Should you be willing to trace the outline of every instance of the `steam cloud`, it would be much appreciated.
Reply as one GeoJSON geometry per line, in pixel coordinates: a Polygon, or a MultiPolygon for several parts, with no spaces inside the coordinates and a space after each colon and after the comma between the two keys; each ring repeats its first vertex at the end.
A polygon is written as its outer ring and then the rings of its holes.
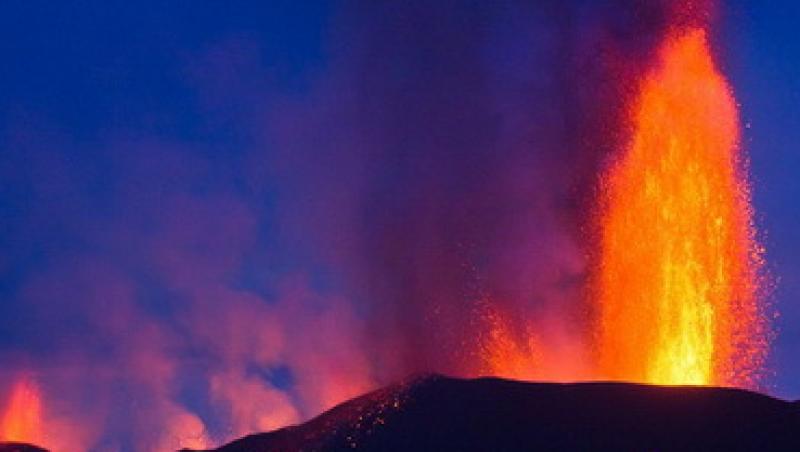
{"type": "MultiPolygon", "coordinates": [[[[31,376],[42,387],[47,437],[40,442],[57,450],[164,450],[215,444],[237,436],[301,421],[347,398],[415,372],[435,371],[470,376],[487,372],[483,362],[488,312],[506,322],[513,341],[522,343],[532,327],[540,344],[542,377],[580,378],[589,308],[583,300],[588,257],[586,221],[597,170],[619,138],[617,115],[673,12],[663,2],[617,0],[600,7],[583,1],[504,2],[394,2],[344,5],[334,13],[326,41],[326,58],[311,86],[298,92],[274,88],[254,40],[236,35],[188,61],[185,85],[198,93],[198,112],[211,128],[237,137],[224,143],[170,140],[118,131],[100,133],[89,142],[45,120],[23,119],[5,128],[0,196],[15,212],[3,222],[1,271],[6,299],[0,306],[0,405],[16,378],[31,376]]],[[[695,7],[691,20],[706,15],[707,6],[695,7]]]]}

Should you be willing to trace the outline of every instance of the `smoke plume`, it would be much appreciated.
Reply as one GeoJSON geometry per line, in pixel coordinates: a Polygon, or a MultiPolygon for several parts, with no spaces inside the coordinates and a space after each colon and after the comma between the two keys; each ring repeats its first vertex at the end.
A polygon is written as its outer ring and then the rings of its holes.
{"type": "MultiPolygon", "coordinates": [[[[0,306],[0,408],[18,379],[34,380],[41,392],[43,437],[31,439],[57,450],[160,450],[208,446],[245,434],[298,422],[350,397],[416,372],[572,379],[586,378],[587,322],[591,314],[584,292],[589,254],[586,226],[598,170],[620,138],[618,115],[673,13],[670,2],[618,0],[610,2],[353,2],[334,9],[323,33],[322,57],[303,87],[286,87],[280,70],[261,60],[258,40],[246,33],[235,34],[183,59],[182,87],[195,93],[199,133],[181,138],[117,127],[80,135],[38,113],[24,113],[3,128],[0,195],[13,214],[3,222],[1,267],[4,301],[0,306]]],[[[694,6],[685,21],[705,17],[707,6],[694,6]]]]}

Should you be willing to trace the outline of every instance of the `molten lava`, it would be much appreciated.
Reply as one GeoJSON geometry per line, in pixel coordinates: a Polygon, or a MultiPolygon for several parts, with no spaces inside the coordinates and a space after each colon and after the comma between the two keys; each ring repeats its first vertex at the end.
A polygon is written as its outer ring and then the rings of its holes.
{"type": "Polygon", "coordinates": [[[10,441],[36,443],[42,440],[41,424],[41,402],[38,388],[30,379],[22,378],[13,387],[5,409],[0,420],[0,441],[10,441]]]}
{"type": "Polygon", "coordinates": [[[715,66],[704,29],[691,29],[669,34],[662,45],[653,69],[642,81],[630,115],[632,137],[624,151],[603,176],[599,225],[599,265],[597,281],[598,313],[597,348],[601,377],[660,384],[724,385],[753,386],[766,351],[763,316],[759,306],[760,249],[755,239],[746,173],[738,145],[738,114],[732,91],[715,66]]]}
{"type": "Polygon", "coordinates": [[[515,331],[509,319],[492,306],[487,304],[483,318],[487,330],[482,344],[483,348],[481,353],[485,365],[482,374],[499,377],[526,380],[541,378],[541,362],[537,352],[539,348],[531,327],[521,331],[515,331]]]}

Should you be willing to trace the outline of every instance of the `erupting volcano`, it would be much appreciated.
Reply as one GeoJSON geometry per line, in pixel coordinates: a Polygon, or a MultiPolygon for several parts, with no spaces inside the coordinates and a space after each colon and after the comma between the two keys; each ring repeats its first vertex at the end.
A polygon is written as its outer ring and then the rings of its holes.
{"type": "Polygon", "coordinates": [[[759,287],[761,252],[755,238],[744,157],[740,154],[737,109],[730,87],[715,66],[704,30],[698,29],[672,31],[662,44],[655,67],[642,79],[640,91],[630,111],[632,134],[629,145],[609,167],[603,179],[599,220],[600,251],[597,294],[599,374],[605,378],[661,384],[726,385],[751,387],[756,383],[766,348],[759,287]]]}
{"type": "Polygon", "coordinates": [[[797,158],[790,122],[800,116],[800,103],[771,99],[799,91],[785,56],[762,62],[793,44],[753,18],[773,3],[744,0],[731,7],[715,0],[395,1],[310,2],[206,2],[154,8],[120,7],[114,2],[0,2],[5,62],[0,110],[0,452],[19,452],[28,443],[57,452],[113,451],[162,452],[192,447],[230,452],[320,450],[726,450],[739,448],[800,450],[800,400],[799,378],[800,320],[800,243],[791,238],[800,216],[787,214],[800,190],[786,157],[797,158]],[[773,294],[772,282],[791,281],[773,294]]]}

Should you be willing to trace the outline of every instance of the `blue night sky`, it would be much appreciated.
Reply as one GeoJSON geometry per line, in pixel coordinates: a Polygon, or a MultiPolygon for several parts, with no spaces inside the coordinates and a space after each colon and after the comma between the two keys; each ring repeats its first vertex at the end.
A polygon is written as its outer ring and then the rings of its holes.
{"type": "Polygon", "coordinates": [[[800,295],[800,245],[795,227],[800,219],[800,211],[794,202],[800,194],[797,173],[800,166],[800,154],[795,150],[800,134],[796,125],[800,115],[800,81],[797,77],[796,61],[800,53],[800,43],[795,37],[794,27],[800,15],[800,6],[792,2],[738,2],[732,2],[724,17],[725,36],[731,36],[731,47],[723,51],[730,58],[724,67],[741,105],[741,118],[746,127],[744,131],[745,147],[750,156],[755,208],[758,222],[765,234],[768,264],[778,282],[774,296],[774,302],[780,316],[777,321],[778,336],[773,347],[773,364],[776,375],[774,381],[776,394],[797,399],[800,392],[800,308],[796,301],[800,295]]]}
{"type": "MultiPolygon", "coordinates": [[[[85,428],[74,440],[110,450],[139,450],[195,444],[144,435],[156,424],[214,443],[242,434],[302,420],[335,402],[442,359],[433,352],[421,361],[379,352],[387,347],[427,347],[414,313],[426,312],[423,298],[474,290],[443,286],[464,276],[455,272],[431,276],[409,272],[407,262],[422,259],[434,268],[464,263],[431,250],[444,247],[469,260],[501,294],[536,292],[550,281],[580,281],[581,265],[571,226],[549,208],[532,208],[520,222],[497,204],[525,203],[528,191],[570,192],[555,174],[573,164],[543,163],[540,180],[525,174],[525,142],[544,148],[563,142],[546,111],[562,108],[551,92],[560,89],[559,78],[540,75],[561,62],[550,50],[560,42],[546,15],[528,7],[525,17],[497,7],[490,25],[471,30],[485,11],[474,3],[439,28],[423,25],[440,17],[409,7],[404,13],[426,18],[419,30],[405,25],[418,19],[391,19],[391,9],[325,1],[166,2],[147,7],[128,1],[33,2],[7,1],[0,6],[0,365],[0,404],[18,375],[33,375],[45,394],[70,394],[52,404],[53,417],[79,409],[82,424],[104,425],[99,433],[85,428]],[[482,198],[465,179],[486,177],[486,170],[521,176],[482,198]],[[509,243],[490,237],[487,224],[470,218],[471,209],[497,209],[499,236],[509,235],[509,243]],[[526,239],[525,230],[543,230],[541,241],[510,251],[512,238],[526,239]],[[412,308],[371,301],[376,294],[415,300],[412,308]],[[513,131],[537,120],[545,125],[533,141],[513,131]],[[400,346],[390,332],[373,341],[375,330],[411,332],[400,346]],[[405,40],[432,44],[429,50],[405,53],[405,40]],[[495,145],[515,156],[504,163],[491,157],[495,145]],[[519,283],[542,266],[561,270],[519,283]],[[412,226],[391,228],[396,218],[419,219],[412,226]],[[393,281],[367,284],[385,273],[399,274],[393,281]],[[391,326],[367,320],[391,313],[391,326]],[[463,68],[452,82],[447,67],[463,68]],[[497,268],[514,268],[501,277],[492,273],[497,268]],[[411,253],[405,241],[423,244],[411,253]],[[434,136],[416,130],[432,125],[434,136]]],[[[769,392],[780,397],[800,399],[800,239],[795,230],[800,221],[800,151],[799,7],[794,1],[726,1],[715,27],[722,67],[740,103],[745,147],[749,154],[757,221],[764,234],[770,271],[779,282],[772,299],[779,314],[770,363],[769,392]]],[[[528,301],[543,312],[563,305],[570,296],[563,289],[528,301]]],[[[600,29],[614,12],[592,22],[600,29]]]]}

